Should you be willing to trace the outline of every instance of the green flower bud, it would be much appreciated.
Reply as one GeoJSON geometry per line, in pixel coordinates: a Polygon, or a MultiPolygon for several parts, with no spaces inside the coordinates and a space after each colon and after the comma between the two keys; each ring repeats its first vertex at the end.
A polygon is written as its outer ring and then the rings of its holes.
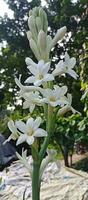
{"type": "Polygon", "coordinates": [[[47,16],[45,12],[41,7],[39,10],[39,16],[41,19],[41,20],[43,27],[44,32],[47,32],[48,24],[47,16]]]}
{"type": "Polygon", "coordinates": [[[39,59],[40,61],[41,56],[40,58],[40,54],[36,44],[34,40],[32,39],[28,42],[30,42],[30,47],[32,50],[34,54],[38,61],[39,59]]]}
{"type": "Polygon", "coordinates": [[[42,30],[41,29],[38,35],[38,42],[40,50],[45,52],[46,50],[46,35],[44,31],[42,30]]]}
{"type": "Polygon", "coordinates": [[[38,35],[38,47],[41,55],[41,59],[45,60],[46,54],[46,35],[44,31],[42,30],[41,29],[38,35]]]}
{"type": "Polygon", "coordinates": [[[42,25],[40,17],[36,17],[36,24],[38,32],[42,29],[43,29],[43,23],[42,25]]]}
{"type": "Polygon", "coordinates": [[[31,31],[27,31],[27,37],[30,42],[31,37],[32,39],[32,35],[31,31]]]}
{"type": "Polygon", "coordinates": [[[39,7],[35,7],[34,9],[33,7],[33,16],[36,17],[39,15],[39,7]]]}
{"type": "Polygon", "coordinates": [[[35,41],[36,41],[37,37],[37,32],[35,20],[34,16],[31,15],[28,20],[28,25],[31,32],[35,41]]]}
{"type": "Polygon", "coordinates": [[[39,16],[41,20],[42,26],[43,24],[43,19],[44,21],[43,16],[43,9],[41,7],[39,10],[39,16]]]}
{"type": "Polygon", "coordinates": [[[48,22],[46,13],[44,11],[44,18],[43,22],[44,22],[43,24],[43,28],[44,32],[47,32],[48,26],[48,22]]]}
{"type": "Polygon", "coordinates": [[[51,45],[52,41],[52,39],[50,35],[47,35],[46,41],[47,47],[47,54],[49,55],[51,45]]]}
{"type": "Polygon", "coordinates": [[[29,12],[29,18],[31,16],[33,12],[32,11],[31,9],[29,12]]]}

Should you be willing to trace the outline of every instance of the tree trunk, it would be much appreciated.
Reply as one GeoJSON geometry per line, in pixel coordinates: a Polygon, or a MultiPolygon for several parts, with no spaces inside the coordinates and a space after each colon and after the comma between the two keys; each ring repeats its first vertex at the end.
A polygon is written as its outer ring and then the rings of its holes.
{"type": "Polygon", "coordinates": [[[69,156],[68,149],[67,147],[62,147],[60,143],[59,145],[64,159],[64,163],[66,167],[69,167],[68,154],[69,156]]]}
{"type": "Polygon", "coordinates": [[[64,156],[63,154],[64,158],[64,163],[66,167],[69,167],[68,154],[69,156],[68,151],[68,149],[66,148],[64,148],[64,156]]]}
{"type": "Polygon", "coordinates": [[[69,155],[70,159],[70,167],[72,167],[72,154],[69,155]]]}

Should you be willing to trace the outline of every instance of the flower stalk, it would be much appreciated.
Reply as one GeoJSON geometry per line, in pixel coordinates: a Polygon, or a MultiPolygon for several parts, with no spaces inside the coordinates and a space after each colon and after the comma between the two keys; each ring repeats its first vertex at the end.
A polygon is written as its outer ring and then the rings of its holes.
{"type": "Polygon", "coordinates": [[[40,163],[38,161],[34,161],[33,164],[33,169],[32,182],[32,200],[40,200],[40,184],[39,177],[40,163]]]}

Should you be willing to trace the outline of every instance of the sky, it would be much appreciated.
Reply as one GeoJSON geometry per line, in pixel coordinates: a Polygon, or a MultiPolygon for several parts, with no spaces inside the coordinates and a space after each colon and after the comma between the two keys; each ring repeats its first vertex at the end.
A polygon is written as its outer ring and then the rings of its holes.
{"type": "MultiPolygon", "coordinates": [[[[7,13],[9,17],[9,18],[13,18],[13,11],[11,11],[8,7],[8,5],[3,1],[5,0],[0,0],[0,16],[2,16],[3,17],[5,13],[7,13]]],[[[43,7],[46,3],[45,0],[41,0],[42,4],[43,7]]],[[[71,1],[76,2],[78,0],[73,0],[71,1]]],[[[30,1],[32,0],[27,0],[30,1]]]]}
{"type": "MultiPolygon", "coordinates": [[[[0,16],[2,16],[3,17],[5,13],[7,13],[9,17],[9,18],[13,18],[13,11],[11,11],[8,7],[8,5],[3,1],[5,0],[0,0],[0,16]]],[[[43,7],[46,3],[45,2],[45,0],[42,0],[42,5],[43,7]]],[[[29,1],[31,0],[27,0],[29,1]]]]}

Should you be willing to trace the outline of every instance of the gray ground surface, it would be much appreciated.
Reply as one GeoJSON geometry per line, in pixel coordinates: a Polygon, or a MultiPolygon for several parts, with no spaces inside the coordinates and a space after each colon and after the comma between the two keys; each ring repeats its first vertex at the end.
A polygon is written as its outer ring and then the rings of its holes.
{"type": "MultiPolygon", "coordinates": [[[[61,163],[61,168],[59,171],[56,164],[55,163],[49,164],[44,173],[42,182],[41,191],[41,200],[88,200],[88,174],[86,173],[74,170],[67,171],[69,170],[65,168],[64,169],[62,162],[61,163]]],[[[2,186],[0,190],[0,200],[23,200],[23,195],[25,191],[25,200],[31,200],[31,179],[28,174],[26,170],[23,166],[23,165],[18,162],[20,161],[17,161],[8,168],[8,172],[7,173],[5,169],[3,172],[0,172],[0,177],[4,178],[3,179],[3,183],[2,186]]]]}

